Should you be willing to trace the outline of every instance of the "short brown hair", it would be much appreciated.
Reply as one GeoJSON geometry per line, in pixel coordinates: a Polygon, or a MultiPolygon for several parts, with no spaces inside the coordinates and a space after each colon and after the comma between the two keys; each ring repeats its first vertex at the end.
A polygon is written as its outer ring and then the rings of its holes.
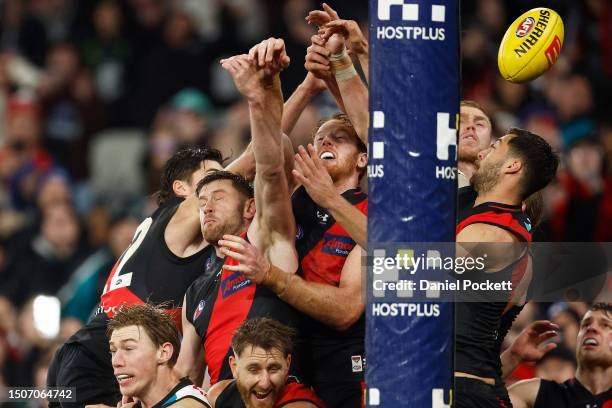
{"type": "Polygon", "coordinates": [[[271,318],[264,317],[246,320],[236,331],[232,337],[231,346],[236,356],[239,356],[247,346],[259,347],[267,351],[274,349],[278,350],[286,357],[293,352],[293,339],[296,334],[295,330],[271,318]]]}
{"type": "Polygon", "coordinates": [[[464,107],[464,106],[468,107],[472,107],[480,110],[485,116],[488,120],[491,125],[491,121],[490,116],[483,106],[479,103],[475,101],[471,100],[461,100],[460,105],[460,107],[464,107]]]}
{"type": "Polygon", "coordinates": [[[130,326],[137,326],[142,327],[155,345],[159,347],[168,342],[172,344],[173,348],[173,353],[168,363],[170,367],[174,366],[177,360],[180,348],[179,332],[171,316],[161,309],[150,304],[146,304],[127,305],[123,305],[108,323],[106,334],[109,339],[112,335],[113,331],[130,326]]]}
{"type": "Polygon", "coordinates": [[[248,198],[254,198],[254,190],[252,185],[241,175],[223,170],[218,170],[210,173],[206,175],[203,179],[198,182],[196,189],[196,196],[200,196],[199,195],[201,191],[204,186],[218,180],[229,180],[234,188],[248,198]]]}
{"type": "Polygon", "coordinates": [[[319,120],[313,130],[311,135],[313,139],[321,127],[326,123],[333,120],[337,120],[341,122],[345,126],[351,129],[354,133],[356,141],[357,146],[360,153],[367,153],[367,147],[359,137],[356,132],[355,128],[347,115],[343,113],[337,113],[333,115],[333,116],[319,120]]]}

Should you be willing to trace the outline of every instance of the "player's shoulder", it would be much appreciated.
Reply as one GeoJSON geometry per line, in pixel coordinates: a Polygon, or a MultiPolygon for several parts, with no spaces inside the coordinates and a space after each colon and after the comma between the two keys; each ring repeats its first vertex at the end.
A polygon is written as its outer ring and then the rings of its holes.
{"type": "Polygon", "coordinates": [[[483,222],[476,222],[463,227],[457,235],[457,242],[506,242],[511,243],[516,241],[516,237],[508,230],[496,225],[483,222]]]}
{"type": "Polygon", "coordinates": [[[217,399],[234,380],[228,379],[219,381],[212,386],[209,390],[207,394],[210,405],[214,408],[217,399]]]}
{"type": "Polygon", "coordinates": [[[323,402],[315,393],[311,388],[301,383],[296,377],[290,376],[275,407],[277,408],[283,407],[286,408],[303,408],[310,407],[323,408],[326,406],[323,402]]]}
{"type": "Polygon", "coordinates": [[[183,378],[180,382],[170,394],[169,396],[165,398],[161,406],[164,408],[210,408],[211,406],[206,392],[192,383],[188,378],[183,378]]]}

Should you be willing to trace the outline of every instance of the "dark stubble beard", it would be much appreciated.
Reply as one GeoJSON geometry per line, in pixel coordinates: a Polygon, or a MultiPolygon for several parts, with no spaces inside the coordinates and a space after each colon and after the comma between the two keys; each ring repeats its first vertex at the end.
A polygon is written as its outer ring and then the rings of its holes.
{"type": "Polygon", "coordinates": [[[480,193],[484,193],[489,192],[496,186],[499,180],[500,172],[503,163],[494,163],[494,164],[486,166],[481,165],[471,178],[471,182],[476,192],[480,193]]]}
{"type": "Polygon", "coordinates": [[[219,241],[225,234],[238,235],[242,230],[242,213],[239,206],[236,210],[234,214],[226,220],[224,224],[221,225],[216,222],[212,228],[207,228],[203,235],[205,240],[210,244],[217,246],[219,241]]]}

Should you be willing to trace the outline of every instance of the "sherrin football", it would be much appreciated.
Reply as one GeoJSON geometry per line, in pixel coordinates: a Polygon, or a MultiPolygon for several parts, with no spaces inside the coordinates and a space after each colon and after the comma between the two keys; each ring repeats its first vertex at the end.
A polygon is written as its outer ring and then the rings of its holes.
{"type": "Polygon", "coordinates": [[[498,55],[498,67],[503,78],[511,82],[520,83],[529,81],[539,76],[550,68],[558,58],[564,41],[564,25],[559,15],[553,10],[546,8],[535,8],[526,12],[516,19],[507,30],[500,45],[498,55]]]}

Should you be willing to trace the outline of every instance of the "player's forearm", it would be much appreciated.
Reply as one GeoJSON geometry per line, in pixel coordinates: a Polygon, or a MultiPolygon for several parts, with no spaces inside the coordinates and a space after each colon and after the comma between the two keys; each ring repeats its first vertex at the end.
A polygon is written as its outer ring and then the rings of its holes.
{"type": "Polygon", "coordinates": [[[502,379],[504,379],[511,374],[522,361],[520,357],[511,352],[511,350],[507,349],[501,354],[500,358],[502,365],[502,379]]]}
{"type": "Polygon", "coordinates": [[[346,109],[346,113],[354,126],[357,134],[363,143],[367,146],[368,140],[368,91],[358,75],[355,75],[349,79],[337,81],[344,105],[346,109]]]}
{"type": "Polygon", "coordinates": [[[354,206],[342,197],[339,195],[332,200],[331,204],[327,209],[338,223],[344,228],[352,239],[357,242],[357,244],[363,248],[367,248],[367,216],[354,206]]]}
{"type": "Polygon", "coordinates": [[[257,173],[266,172],[270,169],[274,171],[282,170],[283,159],[282,152],[282,141],[281,122],[283,110],[282,95],[278,75],[276,75],[263,85],[261,94],[256,98],[248,98],[249,106],[252,137],[252,146],[255,159],[257,173]]]}
{"type": "MultiPolygon", "coordinates": [[[[326,325],[341,331],[346,330],[356,322],[364,311],[364,303],[355,298],[356,293],[349,293],[342,289],[334,286],[307,281],[295,274],[290,274],[272,266],[263,284],[268,286],[283,300],[301,312],[308,315],[326,325]]],[[[360,292],[357,296],[361,296],[360,292]]]]}

